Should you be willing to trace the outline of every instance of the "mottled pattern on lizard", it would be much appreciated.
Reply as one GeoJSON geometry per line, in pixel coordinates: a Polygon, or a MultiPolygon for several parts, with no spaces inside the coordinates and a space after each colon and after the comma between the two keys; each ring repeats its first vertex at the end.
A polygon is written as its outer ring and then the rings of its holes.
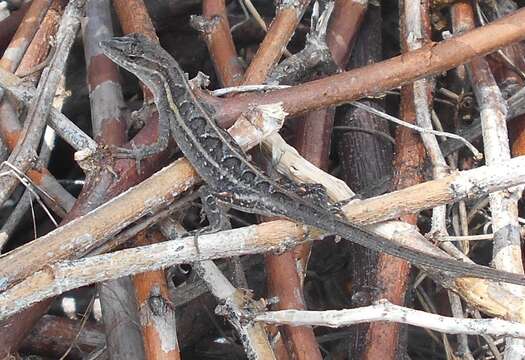
{"type": "MultiPolygon", "coordinates": [[[[321,203],[313,198],[305,199],[299,195],[301,191],[300,185],[293,186],[289,185],[283,186],[266,176],[263,172],[250,163],[242,150],[226,131],[218,127],[212,116],[199,102],[192,91],[186,75],[172,57],[157,44],[138,34],[132,34],[126,37],[116,38],[100,43],[105,54],[118,64],[134,74],[152,90],[159,114],[160,126],[166,126],[181,150],[211,190],[217,199],[235,208],[248,212],[266,215],[279,215],[323,230],[332,234],[337,234],[349,240],[376,251],[381,251],[406,260],[417,266],[421,266],[456,277],[462,276],[483,278],[525,285],[525,276],[499,271],[483,266],[465,263],[445,258],[430,255],[392,242],[359,226],[349,223],[329,209],[328,204],[321,203]]],[[[159,139],[154,146],[123,150],[123,155],[141,158],[167,145],[168,131],[159,131],[159,139]]]]}

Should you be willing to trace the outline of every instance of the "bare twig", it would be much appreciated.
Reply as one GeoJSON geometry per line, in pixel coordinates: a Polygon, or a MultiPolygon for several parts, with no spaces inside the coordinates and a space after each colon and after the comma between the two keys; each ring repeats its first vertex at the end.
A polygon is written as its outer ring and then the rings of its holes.
{"type": "MultiPolygon", "coordinates": [[[[84,0],[73,0],[67,7],[57,33],[57,50],[39,84],[35,98],[28,111],[28,114],[24,126],[24,135],[10,156],[8,161],[23,172],[27,171],[30,167],[36,153],[36,148],[39,142],[46,124],[47,117],[52,107],[52,99],[54,95],[66,63],[66,60],[74,40],[77,31],[80,25],[80,17],[82,14],[84,4],[84,0]]],[[[0,204],[4,202],[10,195],[18,183],[17,179],[13,177],[5,177],[0,180],[0,204]]]]}
{"type": "MultiPolygon", "coordinates": [[[[484,58],[476,58],[467,66],[476,98],[480,108],[480,114],[487,165],[492,165],[510,159],[510,149],[507,132],[506,121],[506,104],[487,63],[484,58]]],[[[521,188],[517,188],[515,192],[511,190],[492,193],[489,197],[494,237],[493,264],[496,268],[524,274],[521,252],[520,229],[517,216],[518,211],[517,202],[521,195],[521,188]]],[[[475,28],[473,11],[468,2],[463,2],[455,5],[456,23],[460,24],[459,31],[475,28]]],[[[514,339],[507,339],[506,353],[505,359],[518,359],[522,357],[521,353],[525,343],[514,339]]],[[[508,287],[523,297],[524,293],[521,287],[508,287]]]]}
{"type": "Polygon", "coordinates": [[[404,121],[379,110],[378,110],[360,102],[352,102],[351,104],[356,107],[363,109],[369,112],[379,116],[385,119],[393,122],[399,125],[409,128],[418,132],[440,136],[457,140],[464,144],[473,154],[476,160],[481,160],[483,156],[469,141],[462,137],[456,134],[435,130],[431,128],[423,128],[423,127],[408,123],[404,121]]]}
{"type": "Polygon", "coordinates": [[[385,300],[368,307],[346,310],[308,311],[286,310],[265,313],[255,316],[255,320],[269,323],[286,324],[294,326],[315,325],[333,327],[342,327],[370,321],[391,321],[423,327],[450,334],[460,334],[506,336],[525,338],[525,325],[519,323],[497,319],[461,319],[442,316],[422,311],[415,310],[392,304],[385,300]]]}
{"type": "Polygon", "coordinates": [[[44,270],[38,271],[23,281],[0,294],[0,321],[20,311],[34,303],[84,285],[114,279],[133,274],[161,269],[171,265],[239,255],[275,251],[281,251],[297,244],[293,239],[302,239],[305,229],[301,226],[289,227],[290,232],[286,233],[285,229],[273,223],[237,229],[199,237],[199,250],[195,245],[194,236],[190,236],[183,240],[176,240],[94,256],[78,260],[62,261],[50,266],[44,270]]]}
{"type": "MultiPolygon", "coordinates": [[[[216,265],[213,261],[207,260],[193,263],[193,267],[201,279],[203,279],[210,291],[219,301],[226,317],[239,333],[241,341],[249,358],[262,359],[276,359],[273,352],[264,329],[260,324],[242,322],[240,318],[241,314],[246,311],[257,311],[261,306],[251,298],[250,294],[240,289],[235,288],[216,265]]],[[[174,224],[166,221],[161,224],[161,230],[166,237],[174,233],[181,236],[187,231],[179,224],[174,224]]]]}

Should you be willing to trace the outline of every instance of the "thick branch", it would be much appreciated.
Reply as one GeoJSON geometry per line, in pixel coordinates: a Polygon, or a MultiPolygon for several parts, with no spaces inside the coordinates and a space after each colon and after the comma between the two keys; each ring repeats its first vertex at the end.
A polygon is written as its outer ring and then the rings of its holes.
{"type": "Polygon", "coordinates": [[[88,284],[114,279],[133,274],[161,269],[177,264],[272,251],[282,251],[297,243],[293,239],[301,239],[305,234],[306,228],[299,225],[282,227],[272,222],[257,226],[253,225],[248,227],[209,235],[201,235],[198,239],[198,249],[193,235],[185,238],[115,252],[76,260],[62,261],[36,272],[25,280],[0,294],[0,321],[39,301],[88,284]]]}
{"type": "Polygon", "coordinates": [[[471,170],[456,173],[440,179],[426,182],[393,192],[365,200],[352,202],[344,207],[345,213],[350,220],[357,223],[368,224],[395,218],[405,214],[409,214],[462,200],[480,197],[484,193],[488,193],[518,185],[523,182],[519,178],[525,175],[525,170],[520,170],[521,156],[508,161],[490,166],[484,166],[471,170]],[[507,173],[497,173],[503,170],[507,173]],[[516,177],[510,172],[515,172],[516,177]]]}
{"type": "Polygon", "coordinates": [[[302,84],[288,89],[275,91],[261,95],[248,95],[220,101],[208,98],[207,100],[215,104],[217,118],[223,127],[229,126],[241,112],[247,109],[249,105],[271,103],[282,101],[285,111],[293,116],[316,109],[340,104],[385,91],[398,86],[432,74],[436,74],[470,61],[475,57],[487,54],[507,45],[525,39],[525,9],[521,9],[510,15],[485,26],[441,42],[428,44],[422,48],[385,61],[318,80],[302,84]]]}
{"type": "MultiPolygon", "coordinates": [[[[38,239],[14,250],[1,259],[0,263],[9,264],[9,269],[5,268],[0,272],[0,288],[5,288],[47,264],[69,257],[81,257],[90,251],[134,221],[160,208],[167,206],[176,198],[195,185],[200,181],[196,173],[187,160],[181,159],[166,167],[134,188],[134,190],[124,193],[81,218],[73,221],[38,239]],[[84,225],[78,226],[79,221],[84,225]]],[[[252,126],[250,133],[239,134],[237,127],[232,128],[231,133],[245,149],[261,141],[261,137],[267,136],[281,127],[284,114],[280,113],[260,110],[264,115],[256,116],[261,113],[257,110],[251,120],[258,121],[256,125],[252,126]],[[261,117],[267,121],[261,121],[261,117]]],[[[241,126],[246,130],[249,126],[241,126]]]]}

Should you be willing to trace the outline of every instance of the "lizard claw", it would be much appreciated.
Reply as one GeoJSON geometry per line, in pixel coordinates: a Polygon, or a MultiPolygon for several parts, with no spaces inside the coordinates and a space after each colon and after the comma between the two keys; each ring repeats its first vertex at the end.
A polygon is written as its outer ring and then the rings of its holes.
{"type": "Polygon", "coordinates": [[[137,172],[140,176],[141,172],[141,160],[148,156],[145,155],[141,148],[136,146],[132,141],[131,144],[131,148],[120,147],[114,146],[111,150],[113,157],[121,159],[135,159],[137,172]]]}
{"type": "Polygon", "coordinates": [[[211,234],[216,233],[225,229],[221,229],[214,226],[205,226],[205,227],[195,230],[189,232],[190,235],[193,235],[193,240],[195,248],[196,248],[197,254],[200,254],[200,250],[198,242],[199,235],[200,236],[204,234],[211,234]]]}
{"type": "MultiPolygon", "coordinates": [[[[343,212],[342,208],[348,204],[356,200],[360,200],[361,198],[358,194],[354,194],[354,195],[346,199],[330,204],[330,207],[332,207],[335,214],[341,215],[343,212]]],[[[343,217],[344,219],[344,215],[343,213],[343,217]]]]}

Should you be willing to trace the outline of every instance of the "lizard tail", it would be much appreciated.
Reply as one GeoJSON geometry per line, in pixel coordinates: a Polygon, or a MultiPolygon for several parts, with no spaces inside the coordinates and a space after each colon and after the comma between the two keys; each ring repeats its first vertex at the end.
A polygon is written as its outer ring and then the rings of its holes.
{"type": "Polygon", "coordinates": [[[457,277],[468,277],[479,278],[496,281],[500,281],[525,286],[525,276],[522,274],[512,273],[498,270],[485,266],[467,263],[452,259],[428,254],[400,244],[397,244],[385,238],[375,234],[359,226],[340,220],[336,220],[330,224],[325,222],[315,225],[328,232],[334,232],[351,241],[363,246],[377,251],[381,251],[408,261],[416,266],[435,271],[439,273],[443,273],[457,277]]]}

